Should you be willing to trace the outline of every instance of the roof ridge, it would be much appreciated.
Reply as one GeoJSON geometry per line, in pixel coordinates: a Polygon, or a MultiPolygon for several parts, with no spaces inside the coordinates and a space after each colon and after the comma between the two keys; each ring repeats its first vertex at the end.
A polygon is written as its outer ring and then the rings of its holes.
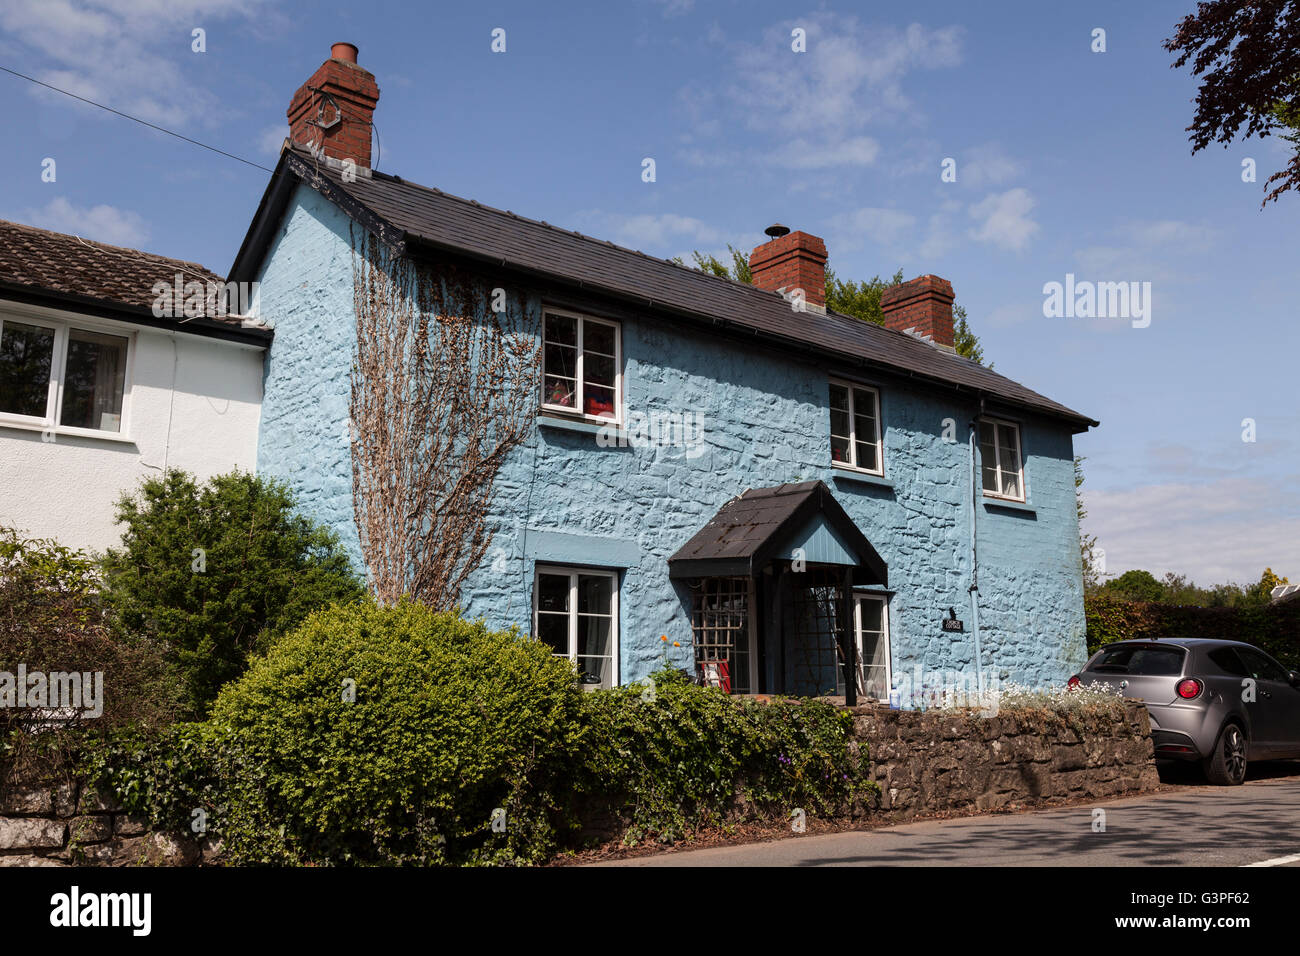
{"type": "Polygon", "coordinates": [[[138,257],[147,257],[161,262],[176,263],[197,268],[223,279],[220,275],[202,264],[191,260],[184,260],[130,247],[120,246],[88,238],[72,233],[66,233],[9,220],[0,219],[0,228],[12,228],[41,234],[66,240],[74,239],[89,247],[98,247],[97,251],[109,251],[127,254],[138,257]]]}
{"type": "Polygon", "coordinates": [[[454,194],[392,174],[371,170],[371,179],[385,179],[403,186],[433,193],[447,199],[482,210],[508,216],[516,220],[566,234],[590,243],[611,248],[683,270],[687,273],[707,279],[719,281],[765,294],[779,294],[730,277],[717,276],[686,264],[659,257],[570,229],[482,203],[476,200],[454,194]]]}

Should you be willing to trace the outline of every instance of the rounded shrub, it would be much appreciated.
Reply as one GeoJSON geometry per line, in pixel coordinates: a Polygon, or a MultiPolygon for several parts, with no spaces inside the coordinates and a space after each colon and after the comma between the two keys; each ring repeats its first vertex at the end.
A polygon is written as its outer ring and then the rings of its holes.
{"type": "Polygon", "coordinates": [[[559,810],[553,799],[580,742],[579,695],[572,666],[540,644],[407,601],[388,608],[366,602],[321,610],[282,638],[239,679],[221,691],[209,722],[236,746],[224,793],[227,809],[221,832],[232,862],[398,864],[528,862],[542,861],[555,845],[559,810]]]}

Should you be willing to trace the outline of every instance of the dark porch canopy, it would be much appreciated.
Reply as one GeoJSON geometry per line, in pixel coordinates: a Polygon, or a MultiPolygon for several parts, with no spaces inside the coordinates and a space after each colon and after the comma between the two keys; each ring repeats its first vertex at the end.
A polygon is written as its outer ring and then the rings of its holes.
{"type": "Polygon", "coordinates": [[[714,517],[669,559],[670,577],[677,579],[727,575],[754,576],[773,560],[794,560],[796,549],[802,549],[806,563],[850,566],[853,586],[887,585],[887,565],[843,509],[824,482],[815,480],[747,491],[722,507],[714,517]]]}

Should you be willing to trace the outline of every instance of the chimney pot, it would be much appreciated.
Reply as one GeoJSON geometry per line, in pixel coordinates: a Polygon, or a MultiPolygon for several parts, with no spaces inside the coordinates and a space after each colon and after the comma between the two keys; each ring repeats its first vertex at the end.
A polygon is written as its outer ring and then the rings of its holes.
{"type": "Polygon", "coordinates": [[[765,231],[773,237],[769,242],[754,248],[749,260],[752,281],[756,287],[768,290],[802,290],[804,302],[818,311],[825,311],[825,266],[827,255],[824,241],[820,238],[801,231],[791,232],[786,227],[776,224],[765,231]]]}
{"type": "Polygon", "coordinates": [[[331,58],[354,64],[357,64],[358,49],[356,45],[345,42],[338,42],[331,45],[331,58]]]}
{"type": "Polygon", "coordinates": [[[947,280],[928,274],[887,289],[881,294],[880,305],[886,327],[897,331],[912,332],[928,339],[935,344],[950,349],[954,348],[955,338],[952,306],[954,299],[953,287],[947,280]]]}

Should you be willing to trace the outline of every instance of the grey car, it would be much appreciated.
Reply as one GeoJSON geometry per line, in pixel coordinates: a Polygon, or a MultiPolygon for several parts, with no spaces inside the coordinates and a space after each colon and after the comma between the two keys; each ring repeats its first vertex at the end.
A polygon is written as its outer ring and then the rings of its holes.
{"type": "Polygon", "coordinates": [[[1101,648],[1070,681],[1070,686],[1099,682],[1118,689],[1124,696],[1143,699],[1148,709],[1156,758],[1199,762],[1211,783],[1233,786],[1244,782],[1248,760],[1300,758],[1300,673],[1286,669],[1268,654],[1249,644],[1225,639],[1173,639],[1116,641],[1101,648]]]}

